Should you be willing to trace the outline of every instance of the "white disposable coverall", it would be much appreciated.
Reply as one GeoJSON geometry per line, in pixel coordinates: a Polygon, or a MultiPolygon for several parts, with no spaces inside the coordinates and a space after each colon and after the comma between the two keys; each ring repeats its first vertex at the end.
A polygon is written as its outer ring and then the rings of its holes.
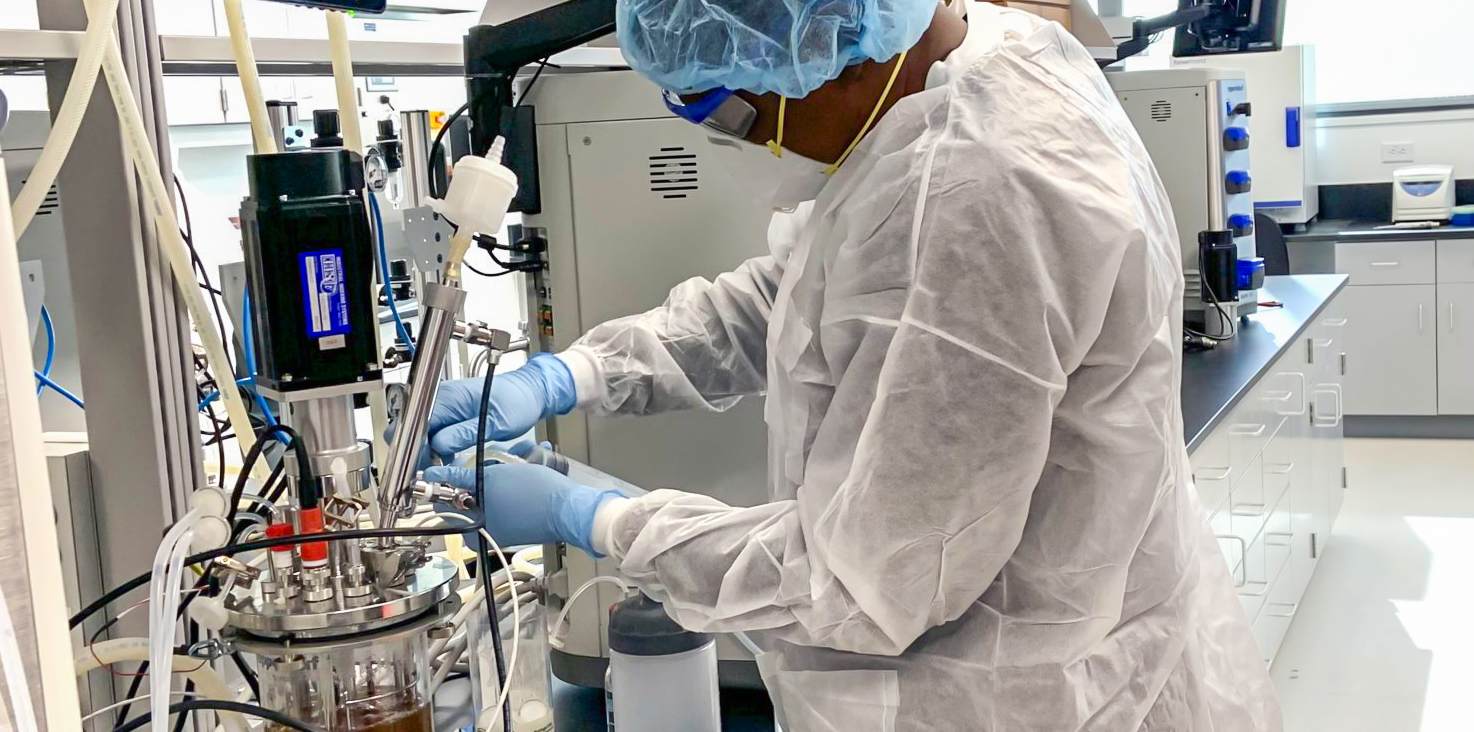
{"type": "Polygon", "coordinates": [[[687,280],[653,311],[597,326],[565,354],[584,404],[602,414],[642,414],[681,408],[719,409],[766,389],[771,504],[738,509],[701,495],[661,489],[623,504],[607,529],[610,551],[625,574],[693,631],[749,631],[767,651],[758,663],[789,732],[895,730],[1279,730],[1281,722],[1274,691],[1189,478],[1179,406],[1182,270],[1170,205],[1143,146],[1090,55],[1060,27],[1023,13],[973,4],[965,43],[929,71],[927,90],[903,98],[884,116],[803,217],[777,217],[772,228],[773,252],[714,280],[687,280]]]}

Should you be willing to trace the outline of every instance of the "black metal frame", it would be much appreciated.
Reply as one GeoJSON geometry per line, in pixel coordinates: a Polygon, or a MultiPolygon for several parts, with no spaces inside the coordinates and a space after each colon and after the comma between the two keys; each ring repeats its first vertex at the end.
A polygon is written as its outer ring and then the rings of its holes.
{"type": "Polygon", "coordinates": [[[512,83],[519,69],[613,32],[615,0],[569,0],[498,25],[477,25],[470,30],[464,41],[465,61],[473,153],[484,154],[503,129],[502,115],[512,104],[512,83]]]}

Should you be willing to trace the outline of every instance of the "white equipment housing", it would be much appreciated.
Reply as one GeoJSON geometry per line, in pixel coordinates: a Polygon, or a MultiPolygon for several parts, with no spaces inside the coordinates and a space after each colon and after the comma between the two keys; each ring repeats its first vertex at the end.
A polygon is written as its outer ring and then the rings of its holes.
{"type": "MultiPolygon", "coordinates": [[[[548,242],[547,271],[529,279],[530,333],[535,350],[562,350],[587,330],[609,319],[639,313],[661,304],[672,287],[693,276],[713,277],[767,251],[766,232],[771,213],[708,159],[707,132],[665,109],[658,88],[629,71],[543,75],[527,100],[535,107],[542,213],[524,217],[525,226],[541,228],[548,242]]],[[[553,420],[546,435],[560,452],[647,489],[674,487],[712,495],[730,504],[749,506],[767,501],[766,438],[762,397],[749,397],[725,413],[678,412],[642,418],[598,418],[576,413],[553,420]]],[[[620,599],[618,590],[603,584],[588,590],[599,594],[597,600],[582,599],[571,609],[564,649],[552,653],[553,671],[564,680],[592,687],[602,686],[607,655],[607,608],[620,599]]],[[[566,568],[569,591],[597,573],[613,574],[613,565],[573,549],[549,560],[549,574],[566,568]]],[[[719,653],[723,683],[760,684],[749,656],[731,638],[720,638],[719,653]]]]}
{"type": "Polygon", "coordinates": [[[1421,165],[1399,168],[1393,172],[1393,222],[1424,221],[1447,221],[1452,218],[1455,199],[1454,167],[1446,165],[1421,165]]]}
{"type": "Polygon", "coordinates": [[[1255,186],[1253,197],[1255,210],[1267,214],[1281,225],[1301,225],[1309,223],[1319,214],[1316,129],[1315,46],[1287,46],[1282,51],[1212,56],[1173,58],[1173,68],[1215,68],[1240,70],[1249,86],[1253,112],[1248,125],[1252,137],[1255,186]]]}
{"type": "MultiPolygon", "coordinates": [[[[1207,311],[1212,307],[1202,301],[1198,241],[1200,231],[1233,229],[1238,259],[1255,258],[1253,187],[1241,183],[1250,180],[1250,148],[1232,149],[1227,140],[1235,129],[1241,135],[1250,117],[1235,111],[1250,100],[1243,72],[1211,68],[1110,72],[1106,76],[1146,146],[1169,195],[1179,234],[1185,279],[1184,308],[1188,311],[1207,311]]],[[[1257,310],[1257,290],[1243,290],[1237,303],[1222,303],[1229,320],[1257,310]]],[[[1226,335],[1224,324],[1210,312],[1204,323],[1209,335],[1226,335]]]]}
{"type": "MultiPolygon", "coordinates": [[[[12,222],[7,204],[0,209],[0,554],[7,558],[0,566],[0,691],[6,703],[0,709],[0,729],[77,730],[80,716],[77,684],[72,669],[72,643],[63,612],[66,600],[54,508],[48,482],[40,418],[32,373],[31,330],[26,318],[12,222]]],[[[10,201],[6,179],[0,177],[0,201],[10,201]]]]}

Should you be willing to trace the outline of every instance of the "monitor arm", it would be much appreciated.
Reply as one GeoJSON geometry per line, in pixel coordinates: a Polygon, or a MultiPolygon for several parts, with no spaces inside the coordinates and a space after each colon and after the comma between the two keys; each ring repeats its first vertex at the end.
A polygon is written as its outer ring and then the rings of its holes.
{"type": "Polygon", "coordinates": [[[512,83],[519,69],[613,32],[615,0],[567,0],[498,25],[479,25],[471,28],[464,41],[465,69],[471,128],[472,154],[484,154],[503,129],[503,113],[512,103],[512,83]]]}
{"type": "Polygon", "coordinates": [[[1117,57],[1112,64],[1143,52],[1152,42],[1152,37],[1164,31],[1203,21],[1222,8],[1218,3],[1222,0],[1208,0],[1204,3],[1153,18],[1138,18],[1134,21],[1131,39],[1120,44],[1117,48],[1117,57]]]}

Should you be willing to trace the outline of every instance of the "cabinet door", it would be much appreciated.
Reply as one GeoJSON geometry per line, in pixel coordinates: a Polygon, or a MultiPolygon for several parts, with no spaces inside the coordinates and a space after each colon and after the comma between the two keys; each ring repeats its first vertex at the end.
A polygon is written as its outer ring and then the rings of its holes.
{"type": "Polygon", "coordinates": [[[1439,413],[1449,415],[1474,415],[1474,283],[1457,284],[1442,284],[1438,286],[1438,357],[1439,377],[1438,381],[1439,413]]]}
{"type": "Polygon", "coordinates": [[[1342,311],[1350,324],[1346,329],[1347,370],[1344,379],[1346,413],[1357,415],[1435,415],[1438,407],[1436,312],[1435,289],[1434,285],[1347,286],[1340,297],[1342,311]]]}
{"type": "Polygon", "coordinates": [[[217,124],[224,121],[222,89],[220,77],[208,76],[184,76],[171,75],[163,77],[165,110],[167,122],[172,125],[217,124]]]}
{"type": "MultiPolygon", "coordinates": [[[[1349,396],[1349,379],[1355,368],[1354,356],[1347,354],[1345,374],[1338,368],[1321,371],[1310,389],[1308,400],[1308,417],[1311,448],[1312,486],[1309,550],[1313,558],[1319,558],[1329,540],[1347,488],[1343,447],[1343,417],[1345,413],[1344,395],[1349,396]]],[[[1348,336],[1358,331],[1363,318],[1353,312],[1352,289],[1390,289],[1379,288],[1346,288],[1333,304],[1335,323],[1344,317],[1348,336]]],[[[1329,327],[1324,321],[1316,326],[1317,333],[1329,327]]],[[[1349,337],[1344,342],[1352,345],[1355,340],[1349,337]]]]}

